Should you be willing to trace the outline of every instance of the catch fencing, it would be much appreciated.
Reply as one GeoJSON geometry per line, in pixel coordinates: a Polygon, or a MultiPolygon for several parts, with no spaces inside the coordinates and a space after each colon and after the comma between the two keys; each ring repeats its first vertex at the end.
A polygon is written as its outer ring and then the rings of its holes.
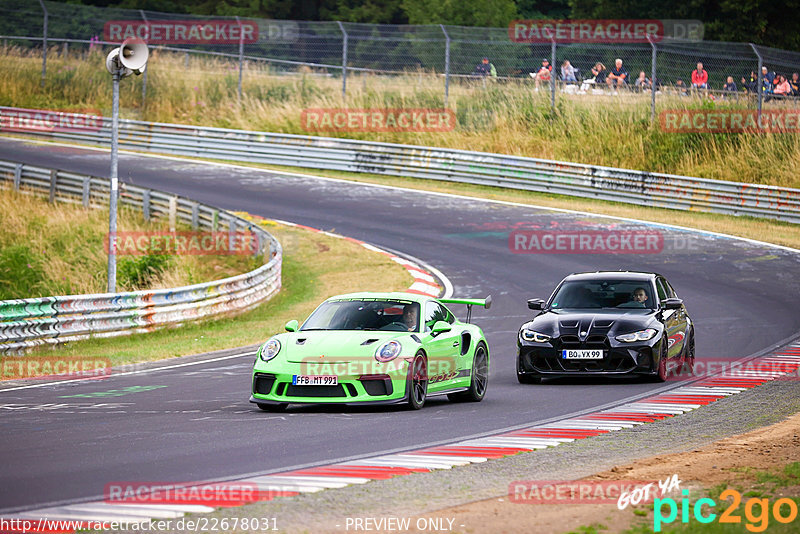
{"type": "MultiPolygon", "coordinates": [[[[242,313],[271,298],[281,288],[282,247],[274,237],[258,226],[229,212],[171,194],[124,184],[120,192],[120,203],[141,211],[145,219],[162,218],[169,220],[172,228],[179,219],[195,229],[229,232],[229,239],[235,239],[237,232],[251,231],[256,241],[256,255],[264,257],[265,263],[253,271],[220,280],[177,288],[116,293],[61,296],[0,301],[0,353],[20,353],[36,345],[61,343],[93,337],[108,337],[148,331],[216,316],[242,313]]],[[[88,207],[108,207],[110,187],[108,179],[0,160],[0,186],[47,196],[50,202],[78,203],[88,207]]]]}
{"type": "MultiPolygon", "coordinates": [[[[800,223],[800,189],[723,181],[507,155],[441,148],[330,138],[126,120],[120,120],[119,148],[135,151],[212,159],[436,180],[484,185],[665,208],[769,218],[800,223]]],[[[56,129],[30,130],[30,134],[50,139],[109,146],[111,119],[98,117],[94,121],[98,128],[60,131],[56,129]]],[[[0,120],[30,112],[13,108],[0,107],[0,120]]]]}
{"type": "MultiPolygon", "coordinates": [[[[275,20],[213,16],[213,20],[240,29],[254,27],[257,38],[248,40],[246,32],[223,33],[227,41],[150,43],[155,48],[185,54],[187,67],[190,55],[225,58],[238,68],[238,93],[242,97],[246,62],[269,66],[276,74],[311,74],[340,77],[343,96],[347,94],[348,76],[359,74],[395,76],[412,74],[435,76],[443,81],[443,103],[447,107],[451,83],[521,82],[535,85],[530,73],[536,73],[545,58],[551,62],[557,75],[543,89],[552,92],[551,105],[555,108],[556,93],[613,93],[605,83],[596,85],[580,83],[592,77],[591,68],[600,62],[610,71],[619,57],[629,74],[626,90],[643,90],[634,83],[640,72],[658,89],[651,93],[654,120],[656,99],[661,95],[691,96],[691,74],[700,61],[709,75],[709,89],[699,96],[732,99],[739,104],[760,108],[765,101],[783,101],[795,107],[799,100],[771,95],[772,87],[764,88],[760,74],[762,68],[788,76],[800,70],[800,54],[752,44],[702,41],[703,34],[701,21],[663,21],[670,30],[664,38],[652,43],[599,42],[595,43],[516,42],[510,37],[509,28],[488,28],[439,25],[399,25],[275,20]],[[476,67],[483,57],[488,57],[498,73],[496,78],[476,76],[476,67]],[[578,70],[575,83],[567,83],[558,73],[565,60],[578,70]],[[736,92],[721,91],[730,76],[736,85],[736,92]]],[[[42,85],[47,81],[47,52],[65,54],[70,46],[80,50],[118,44],[125,33],[113,31],[112,23],[149,24],[208,21],[211,17],[67,4],[47,1],[5,0],[0,7],[0,38],[5,43],[42,49],[42,85]]],[[[147,73],[142,77],[142,102],[146,101],[147,73]]]]}

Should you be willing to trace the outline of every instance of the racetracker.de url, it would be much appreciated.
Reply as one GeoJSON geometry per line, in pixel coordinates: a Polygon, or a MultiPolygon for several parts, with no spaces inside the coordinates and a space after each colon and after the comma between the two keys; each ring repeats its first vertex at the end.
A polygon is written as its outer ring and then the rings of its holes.
{"type": "Polygon", "coordinates": [[[140,522],[130,521],[57,520],[44,518],[34,519],[10,519],[0,518],[0,532],[73,532],[78,530],[144,532],[229,532],[238,530],[251,531],[278,531],[277,518],[273,517],[252,518],[248,517],[232,517],[228,518],[208,517],[145,520],[140,522]]]}

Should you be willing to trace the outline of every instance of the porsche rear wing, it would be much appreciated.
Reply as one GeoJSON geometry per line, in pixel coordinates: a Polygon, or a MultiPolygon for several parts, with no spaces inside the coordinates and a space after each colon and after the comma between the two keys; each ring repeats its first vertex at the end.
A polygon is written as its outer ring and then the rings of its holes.
{"type": "Polygon", "coordinates": [[[475,305],[482,306],[486,309],[491,308],[492,298],[490,294],[484,299],[459,299],[455,298],[443,299],[439,299],[440,302],[447,304],[465,304],[467,307],[467,315],[466,322],[469,323],[471,319],[472,307],[475,305]]]}

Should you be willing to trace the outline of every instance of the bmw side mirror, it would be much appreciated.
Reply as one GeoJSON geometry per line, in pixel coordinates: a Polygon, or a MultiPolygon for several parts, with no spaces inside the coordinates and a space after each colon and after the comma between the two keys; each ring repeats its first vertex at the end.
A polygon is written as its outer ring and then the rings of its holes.
{"type": "Polygon", "coordinates": [[[542,310],[544,307],[545,301],[542,299],[528,299],[527,304],[528,308],[532,310],[542,310]]]}
{"type": "Polygon", "coordinates": [[[286,323],[285,327],[286,331],[290,332],[294,332],[298,331],[299,328],[299,324],[297,320],[290,320],[290,321],[286,323]]]}
{"type": "Polygon", "coordinates": [[[682,299],[678,298],[668,298],[661,302],[664,309],[679,309],[682,307],[683,303],[682,299]]]}
{"type": "Polygon", "coordinates": [[[442,333],[451,331],[452,327],[448,322],[444,321],[437,321],[432,328],[432,333],[434,336],[442,333]]]}

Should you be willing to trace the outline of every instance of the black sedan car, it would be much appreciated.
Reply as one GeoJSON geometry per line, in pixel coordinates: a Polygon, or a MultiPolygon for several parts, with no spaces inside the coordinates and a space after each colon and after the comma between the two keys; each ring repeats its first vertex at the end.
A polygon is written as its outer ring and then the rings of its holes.
{"type": "Polygon", "coordinates": [[[540,311],[534,318],[520,327],[518,338],[517,374],[520,383],[538,383],[543,377],[586,376],[644,375],[662,383],[674,368],[691,370],[694,362],[694,326],[683,303],[667,280],[657,273],[610,271],[572,274],[563,279],[548,300],[528,299],[528,308],[540,311]]]}

